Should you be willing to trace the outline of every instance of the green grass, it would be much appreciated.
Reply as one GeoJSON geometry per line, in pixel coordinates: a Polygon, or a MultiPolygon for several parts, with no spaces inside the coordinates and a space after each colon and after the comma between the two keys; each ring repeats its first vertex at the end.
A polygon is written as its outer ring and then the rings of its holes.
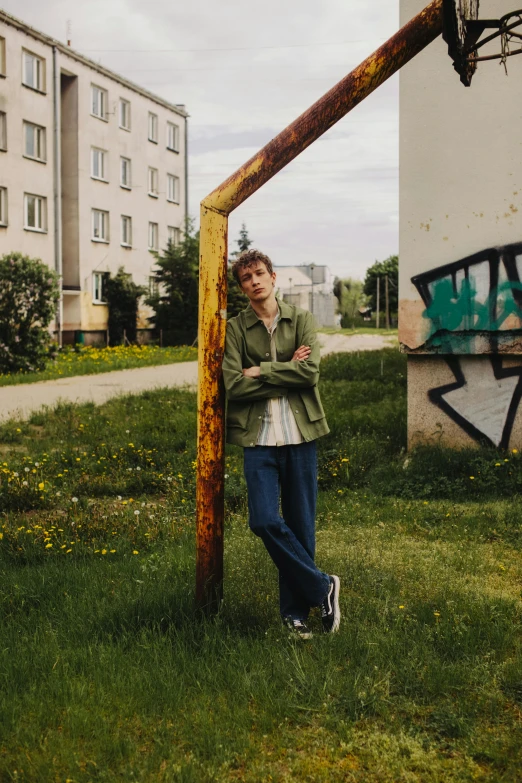
{"type": "Polygon", "coordinates": [[[111,371],[197,360],[197,349],[186,346],[161,348],[153,345],[133,345],[108,348],[89,347],[65,348],[59,351],[55,359],[50,359],[45,369],[39,372],[25,373],[0,374],[0,386],[14,385],[22,383],[30,383],[67,377],[107,372],[111,371]]]}
{"type": "MultiPolygon", "coordinates": [[[[216,619],[194,614],[194,468],[195,396],[183,390],[162,390],[94,406],[61,406],[56,412],[1,426],[0,540],[0,781],[125,781],[198,783],[229,781],[387,781],[391,782],[519,781],[522,756],[521,558],[522,510],[518,495],[522,469],[518,454],[495,455],[502,472],[492,464],[493,453],[444,451],[405,453],[405,359],[393,350],[324,360],[321,385],[333,432],[321,442],[318,523],[318,563],[341,576],[343,621],[338,635],[299,644],[287,639],[278,621],[276,573],[260,542],[248,532],[240,450],[227,450],[225,577],[225,602],[216,619]],[[472,459],[488,478],[463,481],[472,459]]],[[[318,632],[320,621],[315,613],[311,623],[318,632]]]]}

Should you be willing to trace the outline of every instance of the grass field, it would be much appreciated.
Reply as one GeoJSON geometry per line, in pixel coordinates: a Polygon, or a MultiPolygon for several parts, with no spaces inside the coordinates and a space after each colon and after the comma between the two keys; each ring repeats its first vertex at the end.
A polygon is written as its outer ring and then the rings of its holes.
{"type": "Polygon", "coordinates": [[[107,372],[111,371],[197,360],[197,349],[186,346],[161,348],[153,345],[132,345],[104,348],[85,346],[74,348],[65,348],[58,353],[55,359],[49,361],[44,371],[29,373],[0,374],[0,386],[12,385],[42,381],[74,376],[107,372]]]}
{"type": "Polygon", "coordinates": [[[195,395],[174,389],[114,400],[102,406],[65,406],[24,423],[9,422],[0,427],[0,604],[2,631],[0,650],[0,781],[43,782],[133,781],[187,783],[285,781],[429,781],[516,781],[522,779],[522,681],[521,622],[522,462],[518,453],[450,452],[432,448],[405,455],[405,358],[391,350],[357,355],[335,355],[323,361],[322,393],[333,433],[320,441],[320,490],[318,520],[318,563],[341,576],[343,621],[336,637],[321,636],[319,617],[313,616],[314,640],[302,644],[287,639],[277,619],[275,571],[258,540],[248,532],[240,450],[227,451],[226,597],[220,614],[211,620],[195,614],[193,606],[194,571],[195,395]]]}

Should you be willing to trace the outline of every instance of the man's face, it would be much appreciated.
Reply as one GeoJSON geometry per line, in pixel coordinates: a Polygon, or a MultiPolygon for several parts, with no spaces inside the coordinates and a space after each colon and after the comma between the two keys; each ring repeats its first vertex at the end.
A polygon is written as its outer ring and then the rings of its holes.
{"type": "Polygon", "coordinates": [[[270,274],[263,262],[259,261],[239,271],[240,286],[251,302],[262,302],[269,298],[272,294],[274,289],[276,277],[276,272],[270,274]]]}

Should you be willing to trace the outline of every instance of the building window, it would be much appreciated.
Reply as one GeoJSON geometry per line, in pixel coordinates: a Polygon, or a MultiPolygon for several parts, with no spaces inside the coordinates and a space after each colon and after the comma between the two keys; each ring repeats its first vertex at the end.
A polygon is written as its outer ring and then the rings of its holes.
{"type": "Polygon", "coordinates": [[[6,112],[0,112],[0,151],[7,151],[7,127],[6,112]]]}
{"type": "Polygon", "coordinates": [[[6,76],[6,43],[4,37],[0,37],[0,76],[6,76]]]}
{"type": "Polygon", "coordinates": [[[149,167],[148,172],[148,192],[149,196],[158,197],[159,193],[158,186],[158,182],[159,178],[157,169],[149,167]]]}
{"type": "Polygon", "coordinates": [[[47,232],[47,198],[31,194],[24,194],[24,228],[30,230],[41,232],[47,232]]]}
{"type": "Polygon", "coordinates": [[[24,156],[38,161],[45,162],[46,160],[46,132],[45,128],[28,122],[24,122],[24,156]]]}
{"type": "Polygon", "coordinates": [[[167,173],[167,200],[175,203],[179,203],[179,177],[167,173]]]}
{"type": "Polygon", "coordinates": [[[95,85],[91,85],[91,113],[95,116],[106,121],[107,121],[108,103],[108,91],[95,85]]]}
{"type": "Polygon", "coordinates": [[[103,150],[92,147],[91,150],[91,174],[92,178],[108,182],[108,154],[103,150]]]}
{"type": "Polygon", "coordinates": [[[130,102],[124,99],[120,99],[119,104],[119,127],[126,130],[130,131],[131,125],[131,106],[130,102]]]}
{"type": "Polygon", "coordinates": [[[149,233],[148,242],[149,250],[153,250],[157,251],[159,248],[159,237],[158,224],[153,222],[149,222],[149,233]]]}
{"type": "Polygon", "coordinates": [[[106,303],[106,299],[104,291],[105,285],[105,281],[109,275],[105,272],[93,272],[93,303],[104,304],[106,303]]]}
{"type": "Polygon", "coordinates": [[[158,142],[158,117],[156,114],[149,112],[148,117],[148,137],[149,141],[156,143],[158,142]]]}
{"type": "Polygon", "coordinates": [[[152,297],[157,297],[159,294],[159,284],[158,280],[156,276],[149,276],[149,295],[152,297]]]}
{"type": "Polygon", "coordinates": [[[120,185],[124,188],[131,189],[131,160],[122,156],[120,159],[120,185]]]}
{"type": "Polygon", "coordinates": [[[22,55],[23,59],[22,74],[22,83],[26,86],[41,92],[45,92],[45,60],[27,51],[23,50],[22,55]]]}
{"type": "Polygon", "coordinates": [[[0,187],[0,226],[7,226],[8,222],[7,217],[7,188],[3,187],[0,187]]]}
{"type": "Polygon", "coordinates": [[[92,241],[109,243],[109,212],[100,210],[94,209],[92,211],[92,241]]]}
{"type": "Polygon", "coordinates": [[[179,127],[175,124],[168,122],[167,125],[167,148],[172,151],[179,152],[179,127]]]}
{"type": "Polygon", "coordinates": [[[132,247],[132,220],[130,216],[121,215],[121,245],[127,247],[132,247]]]}
{"type": "Polygon", "coordinates": [[[181,237],[181,232],[179,228],[171,226],[168,226],[168,243],[175,247],[179,245],[181,237]]]}

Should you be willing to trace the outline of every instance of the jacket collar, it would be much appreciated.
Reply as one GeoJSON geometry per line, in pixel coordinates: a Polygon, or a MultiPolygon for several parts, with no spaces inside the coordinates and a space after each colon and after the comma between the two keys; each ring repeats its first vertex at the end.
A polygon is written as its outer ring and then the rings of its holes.
{"type": "MultiPolygon", "coordinates": [[[[280,318],[283,319],[291,320],[293,316],[295,308],[288,304],[278,298],[276,298],[279,308],[280,314],[280,318]]],[[[249,304],[244,312],[245,314],[246,327],[249,328],[256,324],[260,320],[250,303],[249,304]]]]}

